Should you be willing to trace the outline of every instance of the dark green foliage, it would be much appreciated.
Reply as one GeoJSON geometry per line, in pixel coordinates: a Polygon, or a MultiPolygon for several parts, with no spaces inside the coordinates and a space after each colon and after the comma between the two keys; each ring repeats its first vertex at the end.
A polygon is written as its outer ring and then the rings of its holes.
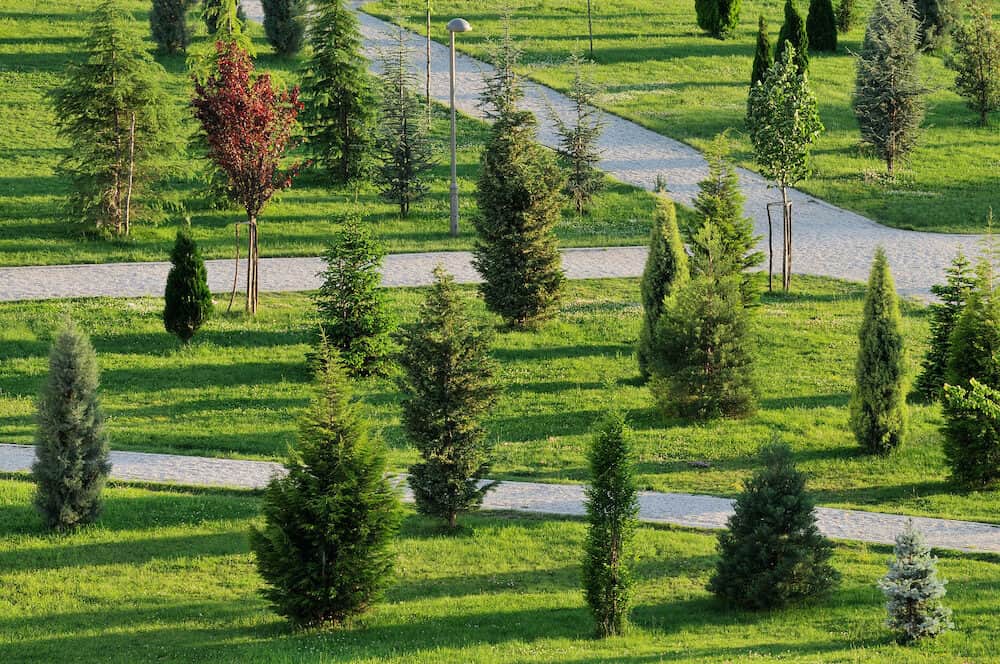
{"type": "Polygon", "coordinates": [[[695,0],[695,7],[696,19],[698,27],[708,33],[712,33],[713,28],[718,22],[718,16],[719,4],[718,0],[695,0]]]}
{"type": "Polygon", "coordinates": [[[956,89],[967,101],[970,108],[978,113],[980,125],[986,127],[989,123],[989,113],[1000,110],[1000,29],[992,17],[992,11],[983,0],[972,0],[969,7],[971,18],[958,26],[954,33],[954,56],[949,64],[956,70],[956,89]]]}
{"type": "Polygon", "coordinates": [[[319,0],[310,24],[309,36],[312,52],[302,76],[302,97],[305,105],[302,118],[309,150],[334,183],[343,183],[364,178],[371,170],[376,128],[377,99],[372,78],[368,71],[368,63],[362,54],[362,45],[357,17],[346,5],[344,0],[319,0]]]}
{"type": "Polygon", "coordinates": [[[187,0],[152,0],[152,5],[149,17],[152,36],[162,52],[169,54],[173,54],[185,51],[190,39],[190,33],[187,26],[186,18],[187,0]]]}
{"type": "Polygon", "coordinates": [[[919,24],[919,36],[921,49],[929,50],[942,45],[949,37],[952,29],[954,9],[952,8],[953,0],[915,0],[913,8],[919,24]]]}
{"type": "Polygon", "coordinates": [[[809,9],[806,24],[809,45],[814,51],[829,52],[835,52],[837,48],[837,25],[832,0],[810,0],[809,9]]]}
{"type": "Polygon", "coordinates": [[[943,427],[944,449],[954,480],[964,486],[976,489],[988,488],[1000,481],[1000,392],[972,378],[965,387],[949,385],[944,386],[944,407],[945,423],[943,427]]]}
{"type": "Polygon", "coordinates": [[[646,262],[640,286],[643,315],[637,351],[640,374],[644,381],[649,378],[654,350],[654,336],[667,296],[689,278],[687,255],[679,232],[674,202],[662,194],[658,199],[646,262]]]}
{"type": "Polygon", "coordinates": [[[880,246],[876,251],[868,284],[859,334],[859,349],[855,371],[855,385],[850,404],[850,423],[856,439],[863,449],[872,454],[888,454],[902,443],[906,426],[906,409],[904,379],[905,359],[897,295],[884,251],[880,246]]]}
{"type": "Polygon", "coordinates": [[[808,70],[809,60],[808,56],[810,44],[804,20],[792,0],[786,0],[784,8],[784,21],[779,33],[778,39],[775,45],[774,61],[780,61],[784,52],[789,44],[793,47],[796,65],[800,74],[805,74],[808,70]]]}
{"type": "Polygon", "coordinates": [[[497,368],[489,353],[491,337],[488,329],[472,319],[453,278],[439,265],[435,270],[435,282],[421,308],[416,322],[406,327],[399,337],[403,347],[399,361],[403,371],[399,386],[404,394],[402,420],[406,434],[420,453],[422,461],[410,467],[409,481],[420,513],[446,519],[450,527],[456,527],[458,514],[478,509],[491,484],[480,487],[479,481],[488,471],[492,444],[486,437],[482,422],[495,401],[496,385],[493,376],[497,368]]]}
{"type": "Polygon", "coordinates": [[[994,285],[993,267],[985,258],[976,267],[975,285],[967,295],[966,305],[959,316],[951,335],[947,369],[945,377],[947,384],[964,387],[968,387],[970,379],[975,379],[992,389],[1000,389],[1000,298],[994,285]]]}
{"type": "Polygon", "coordinates": [[[568,166],[568,176],[565,192],[573,202],[578,215],[584,213],[593,196],[605,186],[604,174],[596,168],[601,156],[596,143],[603,131],[604,123],[595,105],[595,97],[600,90],[587,75],[583,58],[575,53],[570,56],[568,63],[574,73],[573,81],[567,95],[571,101],[572,122],[568,123],[553,112],[553,118],[559,138],[559,144],[555,151],[568,166]]]}
{"type": "Polygon", "coordinates": [[[264,19],[263,24],[267,40],[279,56],[292,56],[302,50],[304,44],[306,4],[305,0],[262,0],[262,6],[264,13],[264,19]]]}
{"type": "Polygon", "coordinates": [[[955,257],[946,272],[946,284],[932,286],[931,291],[940,301],[929,306],[931,335],[928,349],[922,364],[922,370],[915,383],[915,392],[926,401],[933,401],[939,399],[944,385],[949,355],[951,334],[975,283],[969,260],[960,251],[955,257]]]}
{"type": "Polygon", "coordinates": [[[367,427],[351,400],[348,381],[335,353],[323,344],[315,382],[315,396],[302,418],[297,449],[292,449],[285,465],[287,475],[270,481],[262,501],[263,526],[251,530],[250,543],[260,573],[266,584],[261,594],[271,602],[276,612],[300,626],[337,624],[370,608],[390,577],[394,564],[392,541],[400,519],[398,499],[384,475],[386,468],[382,445],[368,438],[367,427]]]}
{"type": "Polygon", "coordinates": [[[836,12],[836,23],[838,32],[842,34],[850,31],[854,24],[856,8],[855,9],[856,0],[840,0],[836,12]]]}
{"type": "Polygon", "coordinates": [[[728,604],[755,610],[781,608],[793,602],[827,594],[839,583],[839,573],[828,564],[834,547],[817,529],[813,502],[807,492],[805,475],[795,468],[789,447],[772,445],[761,452],[762,468],[744,483],[744,490],[737,499],[726,531],[720,532],[718,546],[720,559],[708,586],[709,590],[728,604]]]}
{"type": "Polygon", "coordinates": [[[322,336],[328,344],[338,351],[340,361],[351,375],[370,375],[382,373],[385,369],[390,347],[390,333],[393,324],[385,306],[383,292],[380,286],[380,267],[386,251],[364,225],[359,216],[344,218],[340,230],[334,234],[330,245],[324,256],[327,266],[322,275],[323,283],[313,297],[317,307],[322,336]]]}
{"type": "Polygon", "coordinates": [[[622,414],[612,412],[598,424],[588,455],[592,483],[586,488],[586,504],[588,529],[583,566],[583,581],[585,596],[595,620],[598,637],[604,637],[622,634],[625,626],[633,585],[630,568],[631,546],[638,520],[639,507],[633,457],[628,439],[629,433],[622,414]]]}
{"type": "Polygon", "coordinates": [[[187,343],[211,314],[213,303],[207,280],[207,272],[200,252],[188,228],[184,227],[178,231],[171,257],[172,266],[167,278],[165,292],[165,305],[163,316],[165,329],[187,343]]]}
{"type": "Polygon", "coordinates": [[[694,239],[705,249],[691,257],[691,279],[674,289],[666,300],[655,334],[651,366],[652,377],[650,387],[654,397],[665,414],[706,419],[721,416],[743,416],[753,412],[755,397],[748,311],[743,305],[740,289],[741,279],[732,260],[723,249],[720,234],[711,223],[706,223],[694,239]]]}
{"type": "Polygon", "coordinates": [[[741,0],[695,0],[695,7],[698,26],[715,38],[724,40],[732,36],[739,24],[739,17],[741,5],[741,0]]]}
{"type": "Polygon", "coordinates": [[[758,32],[751,79],[751,88],[763,79],[773,63],[770,41],[769,40],[766,20],[762,14],[758,21],[758,32]]]}
{"type": "Polygon", "coordinates": [[[101,511],[101,492],[111,467],[108,458],[108,443],[103,414],[98,400],[99,370],[95,353],[88,337],[70,322],[56,334],[49,357],[49,371],[38,402],[37,427],[35,438],[35,461],[32,466],[32,475],[37,487],[34,502],[47,527],[60,531],[67,531],[94,521],[101,511]]]}

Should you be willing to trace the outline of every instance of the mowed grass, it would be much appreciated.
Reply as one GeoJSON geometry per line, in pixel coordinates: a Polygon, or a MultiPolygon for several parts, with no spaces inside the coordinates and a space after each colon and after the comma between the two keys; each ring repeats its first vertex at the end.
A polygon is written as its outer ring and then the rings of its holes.
{"type": "MultiPolygon", "coordinates": [[[[239,210],[213,210],[199,198],[198,160],[181,154],[181,171],[157,191],[165,209],[136,217],[132,237],[120,240],[84,239],[82,227],[68,223],[60,209],[68,191],[67,184],[54,170],[67,144],[56,136],[55,117],[45,95],[62,81],[67,62],[80,59],[89,16],[98,0],[9,0],[0,11],[0,171],[0,266],[92,262],[166,260],[178,226],[190,218],[194,235],[207,258],[230,258],[234,251],[234,224],[245,217],[239,210]]],[[[319,255],[345,214],[358,212],[392,252],[468,249],[475,235],[470,221],[477,210],[473,198],[481,148],[487,137],[486,125],[466,117],[460,121],[458,143],[461,233],[456,239],[448,234],[449,199],[448,122],[444,109],[436,106],[433,127],[437,158],[428,197],[415,205],[409,217],[401,220],[396,207],[382,200],[371,185],[330,188],[317,170],[307,171],[266,207],[261,220],[262,255],[319,255]]],[[[579,217],[567,207],[557,233],[565,246],[617,245],[643,243],[648,235],[653,206],[652,197],[627,185],[611,182],[588,216],[579,217]]],[[[188,107],[191,89],[184,56],[158,57],[168,72],[162,83],[183,123],[179,130],[188,137],[196,128],[188,107]]],[[[258,26],[250,25],[258,49],[257,69],[269,71],[283,85],[296,84],[303,57],[282,60],[273,55],[258,26]]],[[[155,46],[148,35],[149,2],[125,0],[151,52],[155,46]]],[[[204,47],[204,24],[193,11],[188,20],[197,33],[196,47],[204,47]]],[[[292,159],[307,157],[301,150],[292,159]]]]}
{"type": "Polygon", "coordinates": [[[752,613],[727,609],[704,589],[715,563],[714,535],[646,525],[637,531],[632,629],[623,637],[595,641],[580,587],[580,558],[585,532],[583,522],[489,513],[465,518],[457,535],[442,534],[437,524],[408,512],[396,542],[397,573],[383,600],[372,611],[340,629],[294,631],[257,595],[261,585],[245,536],[260,511],[256,496],[115,486],[106,491],[106,511],[96,525],[62,538],[45,533],[30,505],[31,483],[0,479],[0,626],[0,660],[7,662],[271,662],[433,663],[558,662],[570,664],[673,662],[990,662],[998,657],[1000,617],[995,608],[1000,558],[982,555],[941,553],[940,572],[949,582],[946,603],[954,609],[957,630],[913,647],[899,646],[883,625],[883,601],[874,581],[885,572],[889,549],[853,543],[837,544],[832,562],[845,578],[830,598],[781,611],[752,613]]]}
{"type": "MultiPolygon", "coordinates": [[[[951,484],[941,446],[939,407],[912,405],[907,443],[888,458],[861,455],[847,424],[863,292],[861,285],[805,277],[797,279],[793,295],[767,295],[755,314],[753,341],[761,407],[752,418],[701,423],[665,419],[654,407],[648,389],[638,383],[634,351],[641,314],[637,280],[570,282],[560,316],[535,333],[500,331],[493,353],[499,362],[502,396],[486,425],[495,449],[493,475],[558,483],[587,480],[586,452],[593,423],[611,404],[624,409],[633,425],[641,485],[649,489],[735,495],[755,465],[758,449],[776,440],[789,444],[823,504],[999,522],[1000,491],[963,493],[951,484]]],[[[276,459],[295,441],[297,417],[310,395],[305,357],[313,337],[312,306],[307,294],[263,295],[261,312],[255,320],[219,312],[186,349],[162,331],[160,299],[12,303],[0,306],[0,441],[16,443],[32,442],[34,400],[44,378],[50,334],[70,314],[92,335],[103,370],[103,398],[113,448],[187,454],[276,459]]],[[[402,470],[417,457],[401,431],[398,389],[391,378],[360,381],[356,386],[367,416],[389,447],[392,468],[402,470]]],[[[903,320],[911,378],[918,369],[927,332],[926,308],[905,303],[903,320]]],[[[423,295],[420,290],[389,290],[391,308],[399,320],[411,320],[423,295]]]]}
{"type": "MultiPolygon", "coordinates": [[[[857,27],[841,37],[838,53],[811,55],[810,78],[826,130],[814,148],[815,175],[801,184],[802,190],[895,227],[946,232],[984,231],[990,207],[1000,208],[996,192],[1000,179],[1000,119],[994,114],[992,128],[975,127],[976,116],[953,90],[954,73],[946,68],[939,53],[921,57],[921,73],[930,89],[923,135],[907,164],[893,181],[884,178],[885,166],[861,148],[859,130],[850,105],[855,73],[854,56],[859,51],[872,0],[859,0],[857,27]]],[[[605,110],[702,149],[717,133],[729,131],[738,160],[752,169],[752,151],[743,125],[759,14],[765,15],[773,44],[783,20],[783,0],[750,0],[743,2],[739,29],[733,39],[720,42],[701,33],[696,26],[693,0],[596,0],[593,5],[595,79],[604,87],[596,102],[605,110]]],[[[564,63],[571,50],[587,50],[587,3],[574,0],[511,0],[513,33],[524,52],[523,71],[532,78],[562,91],[569,87],[573,71],[564,63]]],[[[477,57],[489,57],[488,43],[500,34],[501,3],[487,5],[469,0],[443,0],[434,4],[433,38],[443,41],[448,37],[444,25],[452,16],[463,16],[473,24],[473,31],[458,38],[459,48],[477,57]]],[[[404,0],[406,25],[424,32],[424,0],[404,0]]],[[[366,10],[391,20],[396,0],[380,0],[365,5],[366,10]]],[[[798,0],[797,5],[805,17],[808,2],[798,0]]],[[[995,16],[1000,21],[1000,6],[994,3],[995,16]]]]}

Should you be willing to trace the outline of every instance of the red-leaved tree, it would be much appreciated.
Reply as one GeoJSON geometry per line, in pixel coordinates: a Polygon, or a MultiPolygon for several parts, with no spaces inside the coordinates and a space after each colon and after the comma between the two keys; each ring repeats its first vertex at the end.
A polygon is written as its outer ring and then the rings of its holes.
{"type": "Polygon", "coordinates": [[[256,76],[251,56],[238,43],[218,41],[216,45],[217,57],[215,70],[201,83],[196,76],[194,83],[195,93],[192,104],[196,118],[200,121],[209,157],[227,176],[229,197],[246,210],[249,239],[249,251],[247,261],[247,312],[256,314],[258,303],[258,268],[259,256],[257,226],[259,213],[274,193],[289,187],[301,163],[282,170],[280,163],[284,153],[294,145],[293,131],[302,105],[298,98],[298,87],[277,93],[267,72],[256,76]]]}

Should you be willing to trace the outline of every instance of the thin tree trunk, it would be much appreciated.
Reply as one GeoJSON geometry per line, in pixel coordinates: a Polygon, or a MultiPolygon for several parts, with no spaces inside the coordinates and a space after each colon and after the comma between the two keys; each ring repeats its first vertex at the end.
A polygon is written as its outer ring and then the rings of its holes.
{"type": "Polygon", "coordinates": [[[234,223],[235,233],[235,253],[234,276],[230,300],[227,309],[227,314],[231,311],[237,289],[239,260],[239,242],[240,238],[239,233],[240,222],[234,223]]]}
{"type": "Polygon", "coordinates": [[[248,215],[248,262],[246,310],[250,315],[256,314],[258,305],[258,256],[257,223],[255,215],[248,215]]]}
{"type": "Polygon", "coordinates": [[[426,90],[426,112],[428,120],[430,122],[431,110],[431,1],[427,0],[426,17],[426,90]]]}
{"type": "Polygon", "coordinates": [[[129,146],[129,159],[128,178],[124,211],[124,235],[130,235],[130,206],[132,194],[134,178],[135,150],[135,138],[136,114],[133,110],[131,116],[129,146]]]}
{"type": "Polygon", "coordinates": [[[587,4],[588,26],[589,43],[590,51],[590,56],[592,60],[594,57],[593,31],[592,24],[592,0],[588,0],[587,4]]]}
{"type": "Polygon", "coordinates": [[[773,293],[773,260],[774,256],[773,237],[773,223],[771,211],[771,203],[766,204],[766,209],[768,221],[768,245],[769,249],[768,270],[768,291],[773,293]]]}
{"type": "Polygon", "coordinates": [[[788,292],[790,288],[791,271],[792,257],[792,240],[791,233],[792,229],[791,204],[789,200],[787,185],[781,184],[783,211],[783,253],[782,276],[783,291],[788,292]]]}

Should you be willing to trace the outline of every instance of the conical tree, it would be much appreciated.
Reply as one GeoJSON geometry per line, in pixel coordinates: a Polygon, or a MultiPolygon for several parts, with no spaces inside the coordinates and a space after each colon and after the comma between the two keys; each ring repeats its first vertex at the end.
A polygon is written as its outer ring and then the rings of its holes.
{"type": "Polygon", "coordinates": [[[648,380],[651,370],[655,332],[667,297],[689,278],[687,255],[678,228],[675,205],[665,194],[658,197],[648,252],[640,287],[643,316],[637,350],[639,370],[643,381],[648,380]]]}
{"type": "Polygon", "coordinates": [[[639,507],[633,457],[628,438],[629,432],[621,413],[610,413],[599,423],[589,451],[591,483],[586,492],[586,504],[588,529],[583,567],[583,581],[585,596],[595,620],[598,637],[604,637],[621,634],[625,627],[632,586],[630,563],[632,543],[638,520],[639,507]]]}
{"type": "Polygon", "coordinates": [[[67,531],[94,521],[101,511],[101,492],[111,468],[103,414],[98,398],[99,370],[94,350],[88,337],[70,322],[55,336],[49,358],[49,372],[38,402],[35,454],[32,473],[36,486],[34,505],[48,527],[58,531],[67,531]]]}
{"type": "Polygon", "coordinates": [[[805,476],[795,468],[790,450],[785,446],[773,446],[761,451],[762,468],[744,483],[744,489],[734,504],[734,513],[728,520],[728,529],[718,535],[719,561],[707,587],[710,591],[729,604],[753,610],[780,608],[792,602],[827,594],[836,586],[840,577],[828,562],[832,554],[832,544],[818,531],[813,502],[806,490],[805,476]]]}
{"type": "Polygon", "coordinates": [[[808,54],[810,45],[804,19],[796,7],[793,0],[786,0],[784,8],[784,21],[779,33],[775,47],[774,62],[780,61],[789,43],[793,48],[794,60],[800,74],[806,74],[808,70],[809,60],[808,54]]]}
{"type": "Polygon", "coordinates": [[[772,65],[773,61],[766,20],[761,14],[758,21],[758,31],[751,80],[751,88],[764,79],[765,75],[772,65]]]}
{"type": "Polygon", "coordinates": [[[495,400],[494,363],[489,353],[491,336],[487,328],[471,318],[452,276],[439,266],[434,270],[435,282],[421,308],[416,322],[405,328],[399,337],[403,348],[399,361],[403,371],[399,386],[404,394],[402,419],[405,432],[421,454],[421,461],[410,467],[409,481],[420,513],[445,519],[454,529],[459,514],[478,509],[486,493],[494,485],[478,486],[489,467],[491,444],[486,437],[483,422],[495,400]]]}
{"type": "Polygon", "coordinates": [[[695,0],[695,5],[696,21],[699,28],[706,32],[712,34],[714,27],[718,24],[719,0],[695,0]]]}
{"type": "Polygon", "coordinates": [[[904,531],[897,535],[895,542],[895,560],[890,564],[888,573],[877,583],[886,598],[887,619],[886,626],[901,633],[901,640],[908,642],[929,637],[934,637],[954,627],[951,619],[952,611],[939,602],[946,595],[945,582],[938,578],[937,559],[931,555],[931,551],[923,535],[910,518],[904,531]]]}
{"type": "Polygon", "coordinates": [[[905,360],[898,300],[884,250],[880,246],[876,251],[867,288],[862,324],[859,331],[860,346],[856,364],[854,389],[850,405],[850,425],[858,442],[868,453],[887,454],[900,445],[905,434],[906,422],[906,409],[904,380],[905,360]]]}
{"type": "Polygon", "coordinates": [[[152,36],[162,52],[168,54],[175,54],[185,51],[190,40],[190,34],[186,20],[187,0],[153,0],[149,18],[152,36]]]}
{"type": "Polygon", "coordinates": [[[952,478],[959,484],[967,488],[979,490],[988,489],[1000,482],[1000,391],[985,385],[973,378],[969,380],[967,386],[945,385],[943,392],[943,407],[945,422],[942,428],[945,455],[951,470],[952,478]]]}
{"type": "Polygon", "coordinates": [[[977,263],[975,285],[967,296],[966,304],[956,322],[950,338],[947,370],[945,376],[947,384],[963,387],[968,387],[971,378],[994,389],[1000,389],[1000,297],[995,286],[992,263],[985,259],[977,263]]]}
{"type": "Polygon", "coordinates": [[[940,302],[929,305],[931,336],[928,349],[922,364],[922,370],[915,383],[915,392],[928,402],[939,399],[944,385],[949,355],[951,334],[975,284],[974,274],[970,262],[960,251],[954,258],[946,272],[946,284],[932,286],[931,290],[940,302]]]}
{"type": "Polygon", "coordinates": [[[989,113],[1000,110],[1000,24],[993,20],[993,11],[984,0],[972,0],[969,6],[970,20],[959,25],[954,32],[954,54],[949,64],[956,70],[956,91],[965,98],[969,107],[978,114],[980,126],[986,127],[989,123],[989,113]]]}
{"type": "Polygon", "coordinates": [[[953,17],[955,13],[952,0],[915,0],[914,9],[919,25],[920,46],[925,50],[936,48],[947,40],[952,30],[953,17]]]}
{"type": "Polygon", "coordinates": [[[809,45],[814,51],[831,52],[837,52],[837,31],[836,18],[833,6],[832,0],[810,0],[806,26],[809,45]]]}
{"type": "Polygon", "coordinates": [[[842,34],[846,33],[852,29],[855,19],[855,6],[856,0],[840,0],[836,12],[837,31],[842,34]]]}
{"type": "Polygon", "coordinates": [[[391,575],[395,561],[391,543],[398,526],[400,514],[398,500],[384,474],[386,470],[383,446],[368,437],[366,424],[351,401],[348,382],[334,351],[324,345],[321,349],[323,356],[315,381],[315,397],[301,420],[299,442],[285,463],[287,476],[274,478],[267,487],[262,504],[263,525],[251,529],[250,543],[259,571],[267,586],[261,591],[278,613],[300,626],[343,623],[347,618],[370,608],[391,575]]]}
{"type": "Polygon", "coordinates": [[[606,176],[596,167],[600,160],[601,152],[597,145],[605,124],[595,105],[595,98],[599,91],[598,86],[593,82],[585,68],[585,61],[578,53],[572,53],[567,63],[573,72],[573,80],[567,95],[571,101],[571,122],[566,122],[556,113],[551,113],[559,139],[559,143],[556,152],[568,167],[568,176],[565,192],[573,202],[578,215],[582,215],[587,209],[592,199],[604,186],[606,176]]]}
{"type": "Polygon", "coordinates": [[[211,293],[208,286],[206,268],[199,250],[188,228],[183,228],[178,231],[171,255],[172,266],[167,278],[165,293],[165,306],[163,314],[164,325],[167,331],[175,335],[185,343],[189,341],[210,315],[213,307],[211,293]]]}
{"type": "Polygon", "coordinates": [[[262,0],[262,6],[264,13],[264,27],[267,40],[279,56],[292,56],[302,50],[304,44],[306,4],[304,0],[262,0]]]}

